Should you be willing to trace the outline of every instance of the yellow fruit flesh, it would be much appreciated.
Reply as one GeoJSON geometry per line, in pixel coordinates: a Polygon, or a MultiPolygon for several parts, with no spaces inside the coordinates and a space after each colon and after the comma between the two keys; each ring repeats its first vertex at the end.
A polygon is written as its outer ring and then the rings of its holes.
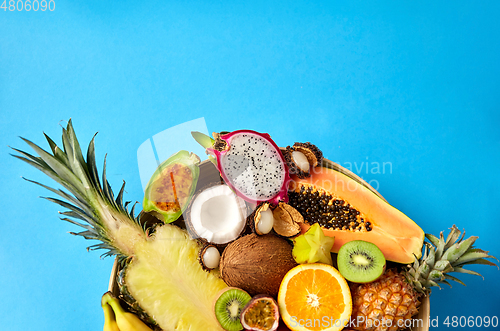
{"type": "Polygon", "coordinates": [[[134,259],[127,268],[125,282],[130,293],[138,303],[159,325],[164,330],[187,330],[192,331],[219,330],[223,331],[216,319],[213,310],[213,303],[219,291],[227,286],[216,274],[203,271],[197,260],[199,248],[196,242],[189,239],[186,232],[174,226],[165,225],[157,229],[154,240],[149,241],[136,245],[134,259]]]}

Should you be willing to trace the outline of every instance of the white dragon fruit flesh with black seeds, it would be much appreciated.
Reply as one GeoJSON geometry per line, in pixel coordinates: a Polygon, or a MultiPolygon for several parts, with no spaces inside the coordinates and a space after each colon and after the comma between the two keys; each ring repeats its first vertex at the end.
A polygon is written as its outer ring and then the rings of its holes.
{"type": "Polygon", "coordinates": [[[268,134],[264,134],[248,130],[239,130],[223,135],[219,137],[221,141],[216,141],[214,148],[208,148],[207,151],[217,158],[217,167],[226,183],[241,197],[250,202],[258,203],[264,201],[268,201],[275,204],[281,201],[288,201],[287,190],[289,179],[288,169],[280,150],[272,140],[268,134]]]}

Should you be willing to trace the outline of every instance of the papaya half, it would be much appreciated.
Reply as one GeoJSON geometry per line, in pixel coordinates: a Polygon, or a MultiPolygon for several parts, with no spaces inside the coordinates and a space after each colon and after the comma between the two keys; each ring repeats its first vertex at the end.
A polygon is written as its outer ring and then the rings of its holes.
{"type": "Polygon", "coordinates": [[[200,158],[195,154],[183,150],[176,153],[160,164],[155,172],[150,179],[146,187],[143,203],[143,210],[151,213],[159,219],[167,223],[173,222],[179,218],[187,206],[194,193],[199,175],[199,168],[200,158]]]}
{"type": "Polygon", "coordinates": [[[325,235],[335,238],[332,252],[337,253],[342,245],[353,240],[362,240],[370,242],[378,246],[387,260],[402,263],[412,263],[416,257],[420,258],[424,237],[424,232],[416,223],[403,213],[392,206],[359,180],[335,170],[324,167],[319,167],[314,170],[309,178],[301,179],[293,175],[289,187],[289,204],[296,208],[304,218],[305,222],[301,224],[302,233],[306,232],[312,224],[319,223],[325,235]]]}

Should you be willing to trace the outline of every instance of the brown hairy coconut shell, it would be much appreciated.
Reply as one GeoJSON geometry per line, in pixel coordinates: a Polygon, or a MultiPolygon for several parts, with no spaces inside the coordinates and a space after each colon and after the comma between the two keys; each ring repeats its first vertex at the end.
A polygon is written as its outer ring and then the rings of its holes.
{"type": "Polygon", "coordinates": [[[223,280],[230,286],[237,287],[246,291],[251,295],[262,294],[266,294],[276,297],[278,293],[281,282],[286,273],[291,269],[297,265],[292,255],[292,247],[289,242],[272,234],[260,236],[253,234],[249,234],[238,239],[228,245],[223,252],[220,263],[220,273],[223,280]]]}

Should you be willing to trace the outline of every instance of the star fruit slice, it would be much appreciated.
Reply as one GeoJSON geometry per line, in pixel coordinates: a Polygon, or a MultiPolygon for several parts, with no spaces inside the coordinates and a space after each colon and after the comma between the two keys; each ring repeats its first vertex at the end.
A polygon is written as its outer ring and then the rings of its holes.
{"type": "Polygon", "coordinates": [[[334,243],[334,238],[332,237],[325,236],[321,228],[318,223],[316,223],[308,229],[308,231],[294,239],[294,246],[292,252],[292,254],[296,262],[300,264],[317,262],[331,265],[333,264],[330,251],[334,243]]]}

